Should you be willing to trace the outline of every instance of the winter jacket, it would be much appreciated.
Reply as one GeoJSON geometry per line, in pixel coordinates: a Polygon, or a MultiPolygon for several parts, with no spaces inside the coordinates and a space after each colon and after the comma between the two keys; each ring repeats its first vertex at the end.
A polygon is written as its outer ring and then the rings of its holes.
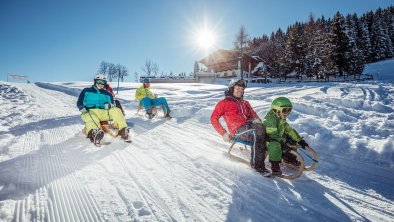
{"type": "Polygon", "coordinates": [[[241,99],[237,99],[232,96],[226,96],[223,100],[219,101],[214,109],[210,119],[211,123],[217,132],[222,135],[227,132],[221,124],[220,125],[219,119],[223,116],[226,124],[231,136],[234,136],[236,130],[240,127],[255,119],[260,119],[256,113],[251,106],[248,101],[241,99]]]}
{"type": "Polygon", "coordinates": [[[114,98],[115,96],[115,95],[113,91],[113,88],[107,83],[105,86],[106,89],[111,93],[114,98]]]}
{"type": "Polygon", "coordinates": [[[112,107],[114,103],[114,102],[112,94],[104,88],[99,90],[96,86],[91,86],[93,87],[83,89],[79,96],[77,103],[78,110],[79,109],[80,109],[84,106],[85,106],[89,109],[90,108],[104,109],[104,104],[106,103],[110,103],[112,107]]]}
{"type": "Polygon", "coordinates": [[[290,126],[287,122],[276,115],[273,110],[270,110],[266,115],[263,122],[266,128],[266,132],[268,137],[268,141],[270,142],[274,141],[279,142],[279,144],[286,142],[285,135],[289,136],[291,139],[298,143],[302,138],[297,132],[296,130],[291,127],[290,126]]]}
{"type": "Polygon", "coordinates": [[[146,87],[142,86],[136,90],[135,97],[138,101],[140,101],[146,97],[148,96],[149,98],[154,99],[155,97],[155,95],[148,89],[150,88],[144,88],[146,87]]]}

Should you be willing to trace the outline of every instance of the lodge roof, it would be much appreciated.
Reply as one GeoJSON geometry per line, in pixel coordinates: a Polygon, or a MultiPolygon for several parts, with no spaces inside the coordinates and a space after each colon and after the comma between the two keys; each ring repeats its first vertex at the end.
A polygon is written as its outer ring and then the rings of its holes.
{"type": "MultiPolygon", "coordinates": [[[[238,60],[239,58],[239,52],[234,50],[230,50],[218,49],[206,57],[200,60],[199,63],[201,63],[205,65],[209,65],[213,63],[217,63],[229,61],[238,60]]],[[[251,56],[245,53],[243,55],[245,60],[245,58],[248,58],[250,60],[254,60],[257,62],[262,61],[260,57],[256,56],[251,56]]]]}

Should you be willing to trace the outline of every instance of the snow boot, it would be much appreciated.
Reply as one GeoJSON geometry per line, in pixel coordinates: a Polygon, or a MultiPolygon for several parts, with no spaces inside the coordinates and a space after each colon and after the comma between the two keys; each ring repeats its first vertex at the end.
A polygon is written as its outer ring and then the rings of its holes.
{"type": "Polygon", "coordinates": [[[155,115],[153,112],[152,108],[146,110],[146,114],[147,114],[149,119],[152,119],[155,115]]]}
{"type": "Polygon", "coordinates": [[[264,167],[259,167],[254,169],[256,170],[256,171],[262,174],[264,174],[269,173],[268,169],[267,169],[264,167]]]}
{"type": "Polygon", "coordinates": [[[87,136],[90,140],[92,142],[96,145],[96,144],[100,144],[101,139],[104,137],[104,131],[96,129],[91,129],[88,134],[87,136]]]}
{"type": "Polygon", "coordinates": [[[122,140],[124,140],[126,142],[131,142],[131,140],[129,138],[129,130],[126,126],[125,128],[122,128],[119,132],[119,134],[122,140]]]}
{"type": "Polygon", "coordinates": [[[170,116],[170,112],[172,111],[168,110],[166,111],[165,112],[165,116],[164,117],[168,118],[172,118],[172,116],[170,116]]]}
{"type": "Polygon", "coordinates": [[[283,161],[288,164],[290,164],[296,166],[300,166],[301,164],[297,159],[297,157],[293,154],[289,152],[284,152],[282,156],[283,161]]]}
{"type": "Polygon", "coordinates": [[[278,176],[282,175],[282,171],[281,171],[279,163],[281,162],[279,161],[271,161],[270,160],[271,164],[272,175],[277,176],[278,176]]]}

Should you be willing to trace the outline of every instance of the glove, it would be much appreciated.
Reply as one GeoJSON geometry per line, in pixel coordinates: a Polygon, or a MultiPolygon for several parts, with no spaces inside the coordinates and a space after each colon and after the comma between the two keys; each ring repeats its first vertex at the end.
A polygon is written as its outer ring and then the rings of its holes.
{"type": "Polygon", "coordinates": [[[252,122],[252,123],[257,124],[261,124],[262,123],[260,119],[254,119],[252,122]]]}
{"type": "Polygon", "coordinates": [[[82,106],[79,110],[83,115],[85,113],[88,112],[88,108],[87,110],[86,106],[82,106]]]}
{"type": "Polygon", "coordinates": [[[111,108],[111,104],[109,103],[105,103],[104,105],[104,109],[107,110],[109,110],[111,108]]]}
{"type": "Polygon", "coordinates": [[[228,142],[230,142],[230,136],[227,132],[223,134],[222,137],[223,141],[228,142]]]}
{"type": "Polygon", "coordinates": [[[304,149],[307,147],[309,147],[309,145],[305,142],[306,141],[302,139],[302,140],[297,143],[304,149]]]}
{"type": "Polygon", "coordinates": [[[154,97],[154,98],[158,98],[158,96],[155,92],[154,97]]]}

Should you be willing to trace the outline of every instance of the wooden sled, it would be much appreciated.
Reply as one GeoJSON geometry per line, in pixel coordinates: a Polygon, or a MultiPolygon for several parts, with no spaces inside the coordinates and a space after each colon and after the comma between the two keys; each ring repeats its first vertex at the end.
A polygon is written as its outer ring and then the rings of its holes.
{"type": "MultiPolygon", "coordinates": [[[[282,175],[277,176],[286,179],[293,179],[297,178],[302,175],[303,171],[311,171],[317,166],[318,160],[318,156],[316,152],[310,147],[306,147],[305,151],[298,146],[294,146],[288,145],[292,148],[288,152],[296,156],[297,160],[300,162],[300,166],[296,166],[288,163],[286,163],[282,160],[281,164],[282,175]],[[305,159],[309,159],[306,163],[305,159]],[[300,149],[303,152],[299,152],[300,149]],[[307,156],[309,158],[303,158],[307,156]]],[[[232,137],[231,144],[228,150],[225,154],[232,159],[246,164],[250,166],[250,161],[251,151],[250,149],[251,145],[249,142],[236,139],[232,137]],[[239,150],[236,151],[233,149],[236,144],[244,144],[239,146],[239,150]],[[237,151],[238,155],[236,153],[237,151]]],[[[271,173],[270,169],[270,165],[269,161],[265,161],[267,170],[271,173]]],[[[267,154],[265,158],[266,160],[268,155],[267,154]]]]}

